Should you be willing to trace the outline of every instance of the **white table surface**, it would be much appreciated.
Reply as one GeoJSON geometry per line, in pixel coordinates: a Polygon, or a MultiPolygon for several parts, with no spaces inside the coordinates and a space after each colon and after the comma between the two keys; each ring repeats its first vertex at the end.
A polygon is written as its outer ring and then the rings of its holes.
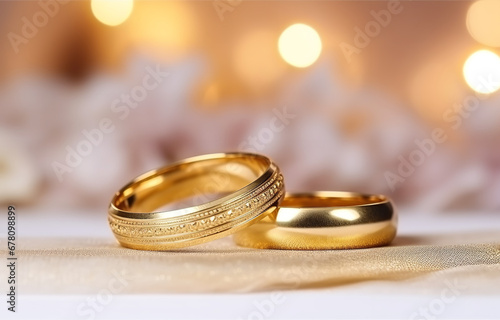
{"type": "MultiPolygon", "coordinates": [[[[496,283],[491,284],[499,289],[494,294],[475,294],[473,290],[460,293],[451,301],[442,302],[441,292],[434,290],[428,291],[415,285],[415,279],[409,288],[404,282],[374,281],[346,285],[326,289],[252,293],[248,294],[175,294],[153,295],[113,295],[100,311],[94,314],[78,312],[79,306],[93,296],[73,295],[24,295],[19,287],[18,310],[15,314],[7,311],[7,304],[2,302],[0,311],[1,319],[262,319],[373,319],[500,319],[500,276],[496,283]]],[[[29,209],[18,216],[19,237],[113,237],[107,226],[105,215],[82,211],[73,212],[29,209]],[[43,226],[57,226],[57,228],[39,228],[43,226]]],[[[398,235],[421,235],[441,233],[472,232],[498,230],[500,235],[500,214],[463,212],[432,214],[418,214],[410,212],[404,212],[400,214],[398,235]]],[[[5,233],[0,233],[1,239],[5,239],[5,233]]]]}

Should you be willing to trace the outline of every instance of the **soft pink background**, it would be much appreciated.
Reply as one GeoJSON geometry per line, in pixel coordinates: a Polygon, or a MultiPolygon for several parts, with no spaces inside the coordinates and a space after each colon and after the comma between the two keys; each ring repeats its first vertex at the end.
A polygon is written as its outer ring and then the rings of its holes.
{"type": "Polygon", "coordinates": [[[257,151],[271,156],[285,172],[288,191],[346,190],[389,194],[399,205],[433,211],[456,209],[492,210],[500,208],[500,95],[494,94],[480,100],[480,105],[455,129],[442,118],[444,114],[475,95],[467,86],[461,73],[464,61],[475,50],[486,48],[473,40],[467,32],[465,17],[470,1],[426,1],[402,2],[404,9],[364,48],[348,62],[340,47],[341,42],[353,43],[355,26],[362,28],[374,18],[369,13],[387,8],[387,1],[242,1],[220,19],[211,1],[137,1],[131,19],[115,28],[102,25],[92,15],[88,1],[72,1],[59,7],[59,11],[28,43],[21,45],[17,54],[6,36],[11,32],[20,33],[24,17],[31,17],[41,9],[36,1],[1,1],[0,9],[0,71],[0,203],[63,208],[94,207],[104,212],[113,193],[125,183],[144,171],[193,155],[242,149],[242,143],[266,129],[277,111],[286,109],[294,118],[257,151]],[[240,47],[251,34],[262,34],[274,41],[287,26],[301,21],[315,28],[323,40],[323,50],[319,60],[309,68],[299,70],[286,64],[278,55],[275,41],[256,46],[249,55],[240,47]],[[383,174],[397,171],[401,156],[406,159],[416,147],[414,140],[427,139],[436,128],[441,128],[448,138],[409,176],[391,191],[383,174]],[[84,139],[81,131],[96,129],[103,118],[109,118],[116,128],[59,182],[52,166],[54,162],[64,162],[68,146],[73,148],[84,139]],[[149,67],[170,73],[123,121],[111,108],[113,101],[140,84],[149,67]],[[242,58],[249,59],[250,76],[240,71],[242,58]]]}

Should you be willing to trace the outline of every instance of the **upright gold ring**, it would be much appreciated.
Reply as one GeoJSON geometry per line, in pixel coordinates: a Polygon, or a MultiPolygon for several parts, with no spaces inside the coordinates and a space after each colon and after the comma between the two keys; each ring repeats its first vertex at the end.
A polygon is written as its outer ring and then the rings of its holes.
{"type": "Polygon", "coordinates": [[[345,192],[314,192],[302,194],[287,194],[276,214],[268,217],[256,224],[234,235],[235,242],[239,245],[247,247],[265,249],[282,249],[305,250],[365,248],[390,244],[395,236],[397,225],[397,214],[389,198],[381,195],[368,195],[345,192]]]}
{"type": "Polygon", "coordinates": [[[170,250],[199,244],[229,235],[249,226],[275,211],[284,196],[284,181],[279,169],[269,158],[259,155],[247,153],[221,153],[190,158],[163,168],[151,171],[134,179],[115,194],[109,207],[109,223],[112,231],[120,244],[129,248],[145,250],[170,250]],[[204,203],[173,210],[161,210],[163,206],[184,200],[198,201],[202,199],[204,203]],[[207,195],[224,194],[215,200],[210,200],[207,195]]]}

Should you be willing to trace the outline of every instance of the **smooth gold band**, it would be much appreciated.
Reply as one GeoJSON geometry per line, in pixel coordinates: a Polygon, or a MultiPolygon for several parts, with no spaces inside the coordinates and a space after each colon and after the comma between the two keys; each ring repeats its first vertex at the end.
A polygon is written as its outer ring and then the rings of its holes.
{"type": "Polygon", "coordinates": [[[260,221],[260,222],[235,234],[234,239],[237,244],[246,247],[266,249],[285,249],[308,250],[365,248],[390,244],[395,236],[397,225],[397,215],[391,202],[387,197],[379,195],[367,195],[345,192],[316,192],[304,194],[287,194],[276,214],[260,221]]]}
{"type": "Polygon", "coordinates": [[[245,153],[221,153],[190,158],[166,167],[148,172],[132,181],[115,194],[109,208],[109,223],[112,231],[120,244],[129,248],[145,250],[170,250],[194,245],[217,239],[241,230],[276,210],[284,195],[284,187],[283,178],[277,166],[268,158],[260,155],[245,153]],[[180,209],[165,211],[155,211],[166,205],[182,200],[200,198],[206,201],[202,204],[180,209]],[[215,200],[207,201],[207,194],[227,194],[215,200]]]}

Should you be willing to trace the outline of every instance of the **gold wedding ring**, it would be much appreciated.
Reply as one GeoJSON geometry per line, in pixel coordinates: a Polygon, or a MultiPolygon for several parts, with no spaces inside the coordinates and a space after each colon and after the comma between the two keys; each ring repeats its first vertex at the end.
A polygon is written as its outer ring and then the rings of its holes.
{"type": "Polygon", "coordinates": [[[284,249],[307,250],[364,248],[387,245],[392,241],[396,234],[397,220],[397,214],[391,202],[387,197],[380,195],[367,195],[345,192],[316,192],[303,194],[287,194],[276,214],[268,217],[234,235],[234,239],[237,244],[246,247],[265,249],[284,249]]]}
{"type": "Polygon", "coordinates": [[[145,173],[129,183],[114,195],[109,208],[109,222],[111,229],[119,243],[125,247],[146,250],[170,250],[194,245],[217,239],[239,231],[258,221],[276,210],[284,195],[284,187],[283,178],[277,166],[268,158],[260,155],[245,153],[221,153],[190,158],[163,168],[145,173]],[[165,206],[180,201],[185,201],[190,199],[193,201],[203,199],[203,204],[196,205],[192,204],[187,207],[173,210],[161,210],[165,206]],[[206,195],[224,194],[215,200],[209,200],[206,195]]]}

